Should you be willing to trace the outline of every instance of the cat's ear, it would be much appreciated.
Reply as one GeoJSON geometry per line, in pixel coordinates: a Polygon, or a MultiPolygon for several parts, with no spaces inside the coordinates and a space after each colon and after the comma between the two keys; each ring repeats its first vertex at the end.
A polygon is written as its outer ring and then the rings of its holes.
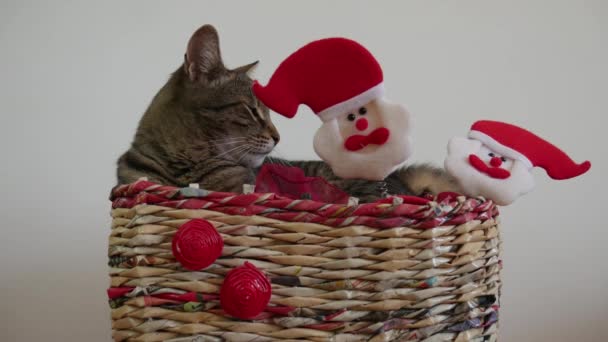
{"type": "Polygon", "coordinates": [[[210,81],[218,77],[226,70],[221,58],[219,42],[219,37],[216,29],[210,25],[204,25],[195,32],[190,39],[185,56],[184,67],[187,74],[192,81],[204,79],[210,81]]]}
{"type": "Polygon", "coordinates": [[[248,73],[254,70],[258,64],[260,62],[258,61],[254,61],[254,62],[244,65],[233,70],[234,72],[241,73],[248,73]]]}

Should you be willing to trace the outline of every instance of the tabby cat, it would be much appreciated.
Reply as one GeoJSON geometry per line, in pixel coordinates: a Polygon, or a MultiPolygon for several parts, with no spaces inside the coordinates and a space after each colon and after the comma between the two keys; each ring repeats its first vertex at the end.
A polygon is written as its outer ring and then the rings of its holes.
{"type": "Polygon", "coordinates": [[[170,77],[167,83],[155,96],[141,120],[131,147],[118,161],[118,181],[124,184],[144,176],[152,181],[170,185],[183,186],[198,182],[203,188],[234,192],[241,191],[243,182],[252,183],[255,178],[254,170],[261,165],[266,155],[270,153],[279,140],[279,135],[269,116],[269,112],[250,92],[252,81],[246,73],[257,63],[252,63],[232,70],[225,68],[221,58],[217,31],[211,26],[205,25],[195,32],[189,42],[183,64],[170,77]]]}
{"type": "MultiPolygon", "coordinates": [[[[256,171],[264,161],[285,163],[300,167],[309,176],[322,176],[330,182],[363,201],[371,201],[378,198],[383,192],[378,183],[362,180],[344,180],[337,178],[326,164],[320,161],[290,162],[267,157],[279,140],[279,133],[271,121],[268,109],[254,97],[251,91],[252,80],[247,74],[257,62],[234,69],[227,69],[222,62],[217,31],[211,25],[204,25],[194,33],[188,44],[184,63],[171,76],[154,98],[140,121],[134,140],[129,150],[119,158],[117,174],[119,183],[129,183],[145,176],[151,181],[169,185],[184,186],[198,182],[202,188],[219,191],[241,192],[243,183],[254,184],[256,171]]],[[[456,183],[440,169],[425,165],[418,165],[400,169],[389,176],[386,182],[390,193],[419,195],[425,192],[458,191],[456,183]]]]}

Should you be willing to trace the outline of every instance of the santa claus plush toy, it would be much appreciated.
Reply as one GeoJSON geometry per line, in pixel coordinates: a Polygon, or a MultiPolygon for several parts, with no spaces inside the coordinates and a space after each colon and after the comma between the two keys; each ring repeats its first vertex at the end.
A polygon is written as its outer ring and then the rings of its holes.
{"type": "Polygon", "coordinates": [[[494,121],[478,121],[473,124],[467,138],[454,138],[450,140],[448,147],[448,155],[445,161],[445,169],[457,179],[467,194],[473,196],[482,196],[492,200],[499,205],[509,205],[518,197],[532,190],[534,186],[534,180],[530,170],[534,167],[542,167],[552,179],[561,180],[572,178],[587,172],[591,166],[589,160],[577,165],[567,154],[555,146],[534,134],[522,128],[506,123],[494,121]]]}
{"type": "Polygon", "coordinates": [[[411,155],[410,116],[404,107],[391,103],[384,99],[384,86],[382,69],[372,54],[357,42],[343,38],[328,38],[309,43],[292,54],[280,64],[265,88],[255,81],[253,88],[255,95],[272,110],[291,119],[295,115],[300,104],[306,104],[321,119],[322,123],[314,138],[314,148],[317,154],[330,165],[336,175],[343,178],[359,178],[371,180],[382,180],[411,155]]]}

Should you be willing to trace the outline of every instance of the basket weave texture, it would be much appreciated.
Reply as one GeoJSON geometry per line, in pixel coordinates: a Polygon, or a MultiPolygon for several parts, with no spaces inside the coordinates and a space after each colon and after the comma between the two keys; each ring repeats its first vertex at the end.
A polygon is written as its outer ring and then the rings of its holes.
{"type": "Polygon", "coordinates": [[[404,202],[372,203],[351,206],[290,199],[271,194],[240,194],[212,192],[194,188],[175,188],[141,180],[131,184],[118,186],[112,192],[112,228],[109,244],[111,285],[109,290],[113,335],[115,341],[309,341],[496,341],[500,287],[500,242],[495,203],[481,199],[451,196],[430,201],[419,198],[406,198],[404,202]],[[272,283],[272,297],[266,310],[252,320],[241,320],[230,316],[222,310],[218,296],[225,274],[247,261],[263,271],[272,283]],[[173,257],[171,245],[173,237],[181,225],[195,218],[202,218],[213,224],[225,242],[222,256],[209,267],[199,271],[188,271],[173,257]]]}

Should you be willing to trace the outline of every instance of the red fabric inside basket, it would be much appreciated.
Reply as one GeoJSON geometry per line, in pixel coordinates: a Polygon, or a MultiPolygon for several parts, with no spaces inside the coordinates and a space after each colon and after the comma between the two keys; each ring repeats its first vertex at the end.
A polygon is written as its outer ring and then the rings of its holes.
{"type": "Polygon", "coordinates": [[[265,164],[261,169],[256,179],[255,192],[260,193],[275,193],[279,195],[293,199],[309,199],[320,202],[339,204],[348,204],[349,195],[345,192],[331,184],[321,177],[306,177],[302,169],[278,164],[265,164]]]}

